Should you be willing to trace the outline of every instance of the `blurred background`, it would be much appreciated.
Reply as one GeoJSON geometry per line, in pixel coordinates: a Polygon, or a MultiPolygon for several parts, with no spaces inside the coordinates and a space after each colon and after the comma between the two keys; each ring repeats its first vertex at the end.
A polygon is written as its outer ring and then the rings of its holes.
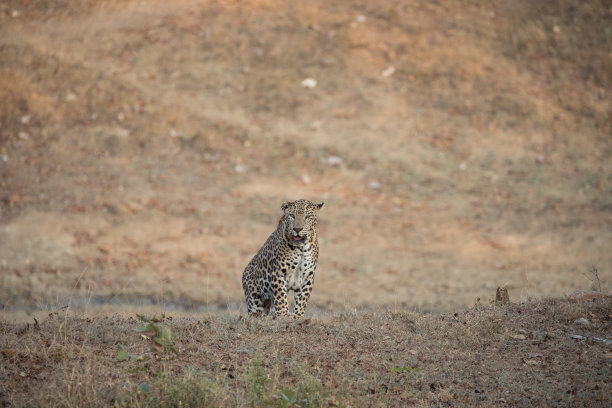
{"type": "Polygon", "coordinates": [[[100,0],[48,1],[4,0],[0,6],[0,307],[5,312],[60,308],[67,305],[102,310],[159,307],[175,310],[244,312],[241,271],[276,226],[282,201],[300,198],[327,202],[319,216],[320,260],[308,313],[385,306],[428,312],[443,312],[489,302],[499,285],[508,287],[511,301],[566,295],[576,288],[609,291],[612,273],[612,7],[609,1],[322,1],[138,1],[100,0]]]}

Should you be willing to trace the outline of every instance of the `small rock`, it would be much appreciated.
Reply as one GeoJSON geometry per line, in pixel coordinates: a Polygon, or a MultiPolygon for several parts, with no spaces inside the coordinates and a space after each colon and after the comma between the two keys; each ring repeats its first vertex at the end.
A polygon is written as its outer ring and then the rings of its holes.
{"type": "Polygon", "coordinates": [[[376,180],[371,180],[368,184],[368,188],[373,189],[380,189],[381,187],[381,183],[376,180]]]}
{"type": "Polygon", "coordinates": [[[606,345],[607,346],[612,346],[612,340],[607,339],[603,338],[593,337],[587,337],[579,335],[573,334],[574,335],[570,335],[570,338],[578,340],[593,341],[600,342],[606,345]]]}
{"type": "Polygon", "coordinates": [[[527,337],[523,334],[510,334],[509,337],[513,338],[511,339],[521,340],[525,340],[526,338],[527,337]]]}
{"type": "Polygon", "coordinates": [[[326,158],[325,161],[326,164],[331,166],[338,165],[342,164],[343,160],[341,157],[335,156],[330,156],[326,158]]]}
{"type": "Polygon", "coordinates": [[[29,123],[31,119],[31,115],[27,114],[29,115],[25,115],[21,117],[21,123],[23,124],[27,124],[29,123]]]}
{"type": "Polygon", "coordinates": [[[579,318],[574,321],[574,324],[583,325],[590,325],[590,323],[587,319],[583,318],[579,318]]]}
{"type": "Polygon", "coordinates": [[[316,87],[317,86],[317,82],[316,79],[312,78],[306,78],[301,82],[301,86],[304,88],[308,89],[312,89],[316,87]]]}
{"type": "Polygon", "coordinates": [[[356,21],[359,23],[364,23],[366,21],[366,17],[363,15],[359,15],[356,17],[356,21]]]}
{"type": "Polygon", "coordinates": [[[123,128],[117,128],[116,130],[116,134],[118,137],[125,138],[129,137],[130,133],[129,129],[123,128]]]}
{"type": "Polygon", "coordinates": [[[26,132],[21,131],[18,133],[18,137],[23,140],[25,140],[29,139],[29,134],[26,132]]]}
{"type": "Polygon", "coordinates": [[[392,76],[395,72],[395,67],[391,65],[384,70],[382,71],[381,75],[386,78],[392,76]]]}
{"type": "Polygon", "coordinates": [[[242,173],[246,172],[247,169],[246,166],[242,165],[243,164],[239,164],[235,166],[234,169],[236,173],[242,173]]]}
{"type": "Polygon", "coordinates": [[[312,181],[309,175],[307,174],[302,174],[301,179],[302,183],[306,184],[310,184],[312,181]]]}
{"type": "Polygon", "coordinates": [[[208,162],[214,162],[219,160],[220,156],[220,154],[218,153],[211,154],[206,152],[203,156],[204,160],[208,162]]]}

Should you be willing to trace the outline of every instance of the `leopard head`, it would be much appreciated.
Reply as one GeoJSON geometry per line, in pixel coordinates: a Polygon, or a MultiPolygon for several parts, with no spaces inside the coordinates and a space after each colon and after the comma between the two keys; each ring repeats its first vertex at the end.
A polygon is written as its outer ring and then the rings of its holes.
{"type": "Polygon", "coordinates": [[[315,233],[315,229],[317,222],[317,215],[318,211],[325,203],[316,204],[304,199],[300,199],[293,202],[285,202],[281,207],[284,213],[280,222],[282,226],[285,237],[291,246],[303,246],[315,233]]]}

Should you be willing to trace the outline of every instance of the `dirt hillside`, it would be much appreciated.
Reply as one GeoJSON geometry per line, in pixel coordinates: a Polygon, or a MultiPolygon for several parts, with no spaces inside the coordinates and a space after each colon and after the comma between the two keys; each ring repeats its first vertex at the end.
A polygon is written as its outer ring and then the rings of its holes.
{"type": "Polygon", "coordinates": [[[0,309],[7,311],[89,304],[158,305],[198,310],[221,308],[242,311],[241,271],[276,225],[282,201],[303,198],[327,202],[320,215],[321,256],[309,313],[384,305],[419,311],[446,312],[489,300],[498,285],[507,285],[512,300],[565,295],[575,288],[609,290],[612,274],[612,12],[608,2],[504,1],[379,1],[375,2],[277,1],[34,1],[8,0],[0,4],[0,309]]]}

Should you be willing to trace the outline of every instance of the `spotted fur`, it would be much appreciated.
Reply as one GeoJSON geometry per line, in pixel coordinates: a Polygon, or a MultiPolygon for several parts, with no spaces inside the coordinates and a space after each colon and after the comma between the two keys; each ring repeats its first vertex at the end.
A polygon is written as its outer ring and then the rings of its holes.
{"type": "Polygon", "coordinates": [[[292,316],[298,318],[303,316],[308,301],[313,287],[315,270],[317,265],[319,250],[316,229],[318,211],[324,203],[315,204],[303,199],[292,202],[287,202],[282,205],[283,214],[279,221],[277,228],[270,236],[262,247],[245,268],[242,278],[242,282],[249,316],[271,313],[275,316],[289,316],[288,301],[287,295],[289,291],[294,291],[294,308],[292,316]]]}

